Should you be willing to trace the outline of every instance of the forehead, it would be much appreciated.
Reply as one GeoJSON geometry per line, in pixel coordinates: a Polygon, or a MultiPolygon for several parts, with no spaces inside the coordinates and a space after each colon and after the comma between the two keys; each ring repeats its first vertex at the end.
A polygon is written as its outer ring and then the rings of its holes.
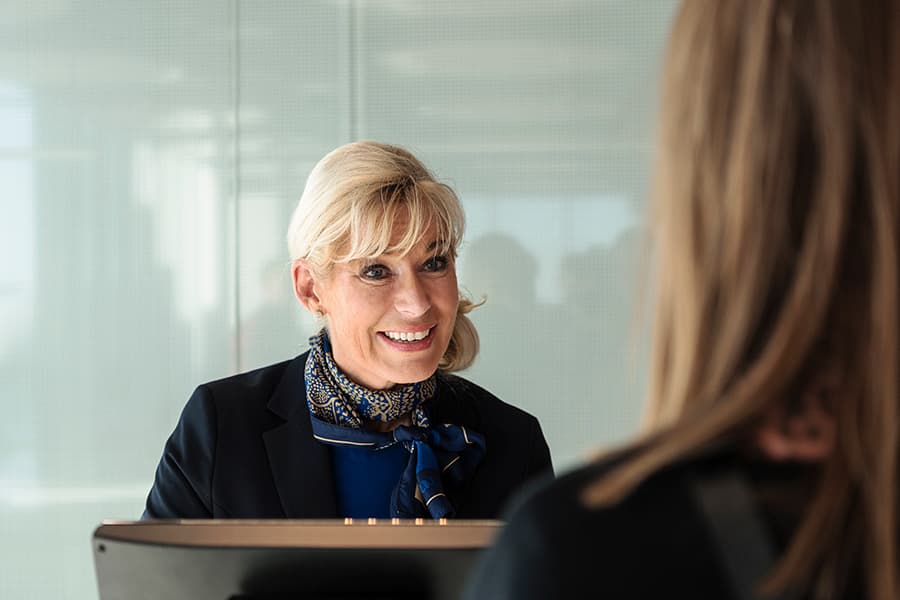
{"type": "Polygon", "coordinates": [[[432,253],[441,250],[446,245],[445,241],[440,239],[435,227],[429,227],[418,239],[412,240],[406,239],[408,231],[404,225],[399,224],[394,226],[391,232],[389,243],[383,248],[373,249],[377,251],[368,257],[379,255],[386,256],[404,256],[408,254],[413,254],[432,253]]]}
{"type": "Polygon", "coordinates": [[[396,210],[383,210],[354,221],[355,226],[349,233],[346,250],[349,257],[359,257],[386,254],[405,254],[428,246],[437,241],[446,244],[453,244],[453,240],[445,239],[454,232],[446,231],[447,226],[442,226],[444,221],[438,211],[424,211],[412,214],[404,207],[400,207],[396,210]]]}

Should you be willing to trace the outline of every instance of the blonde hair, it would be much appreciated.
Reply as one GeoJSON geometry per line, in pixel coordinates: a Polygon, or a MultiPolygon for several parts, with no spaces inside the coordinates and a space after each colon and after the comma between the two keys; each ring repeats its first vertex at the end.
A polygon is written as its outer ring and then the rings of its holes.
{"type": "Polygon", "coordinates": [[[655,184],[656,304],[647,433],[636,457],[587,489],[584,498],[591,506],[615,502],[661,467],[722,440],[745,441],[770,408],[787,405],[794,394],[824,369],[838,378],[831,410],[837,426],[837,444],[825,462],[821,482],[788,547],[767,582],[768,591],[797,586],[820,598],[837,597],[846,586],[852,564],[861,569],[869,599],[898,598],[897,514],[900,437],[900,330],[898,282],[900,259],[900,4],[888,0],[684,1],[672,32],[663,85],[661,137],[655,184]]]}
{"type": "MultiPolygon", "coordinates": [[[[288,230],[287,239],[291,260],[306,259],[315,277],[326,278],[335,264],[376,257],[386,253],[407,254],[422,241],[427,232],[433,230],[439,245],[437,252],[455,257],[464,233],[465,219],[459,199],[450,187],[437,181],[427,168],[407,150],[396,146],[370,141],[359,141],[336,148],[320,160],[309,175],[302,195],[293,213],[288,230]],[[406,223],[406,231],[394,241],[395,225],[399,219],[406,223]]],[[[479,339],[474,325],[466,315],[477,305],[460,293],[455,326],[449,344],[437,368],[443,371],[458,371],[470,366],[478,353],[479,339]]]]}

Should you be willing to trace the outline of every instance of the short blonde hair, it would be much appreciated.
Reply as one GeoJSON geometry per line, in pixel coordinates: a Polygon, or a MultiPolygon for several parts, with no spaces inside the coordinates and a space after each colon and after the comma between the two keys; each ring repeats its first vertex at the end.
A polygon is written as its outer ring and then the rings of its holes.
{"type": "MultiPolygon", "coordinates": [[[[322,158],[311,171],[300,199],[293,213],[287,233],[288,248],[292,260],[306,259],[315,277],[323,278],[329,275],[334,264],[376,257],[386,253],[405,255],[421,242],[426,233],[433,229],[439,244],[437,251],[455,257],[465,229],[465,217],[457,195],[450,187],[437,181],[430,171],[410,152],[400,147],[372,141],[359,141],[339,147],[322,158]],[[406,232],[397,240],[393,240],[395,223],[404,218],[407,224],[406,232]]],[[[461,370],[471,365],[478,353],[479,339],[474,325],[466,314],[478,305],[460,293],[455,327],[438,369],[449,372],[461,370]]]]}

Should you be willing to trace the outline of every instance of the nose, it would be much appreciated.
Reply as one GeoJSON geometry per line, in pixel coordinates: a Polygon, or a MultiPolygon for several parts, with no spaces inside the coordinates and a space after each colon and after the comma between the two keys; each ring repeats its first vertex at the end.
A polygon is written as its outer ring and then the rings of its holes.
{"type": "Polygon", "coordinates": [[[430,297],[426,282],[422,281],[418,273],[407,273],[398,278],[395,296],[395,308],[402,314],[409,317],[418,317],[424,315],[431,307],[430,297]]]}

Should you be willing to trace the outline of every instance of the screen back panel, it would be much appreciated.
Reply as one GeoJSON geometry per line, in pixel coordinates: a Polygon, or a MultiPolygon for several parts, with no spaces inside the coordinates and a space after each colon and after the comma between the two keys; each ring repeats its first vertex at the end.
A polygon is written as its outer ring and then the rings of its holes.
{"type": "Polygon", "coordinates": [[[408,521],[389,522],[299,521],[162,521],[102,524],[94,533],[93,548],[100,600],[147,600],[189,598],[196,600],[352,599],[379,598],[447,600],[459,598],[468,572],[482,549],[489,545],[501,525],[497,522],[448,522],[444,524],[408,521]]]}

